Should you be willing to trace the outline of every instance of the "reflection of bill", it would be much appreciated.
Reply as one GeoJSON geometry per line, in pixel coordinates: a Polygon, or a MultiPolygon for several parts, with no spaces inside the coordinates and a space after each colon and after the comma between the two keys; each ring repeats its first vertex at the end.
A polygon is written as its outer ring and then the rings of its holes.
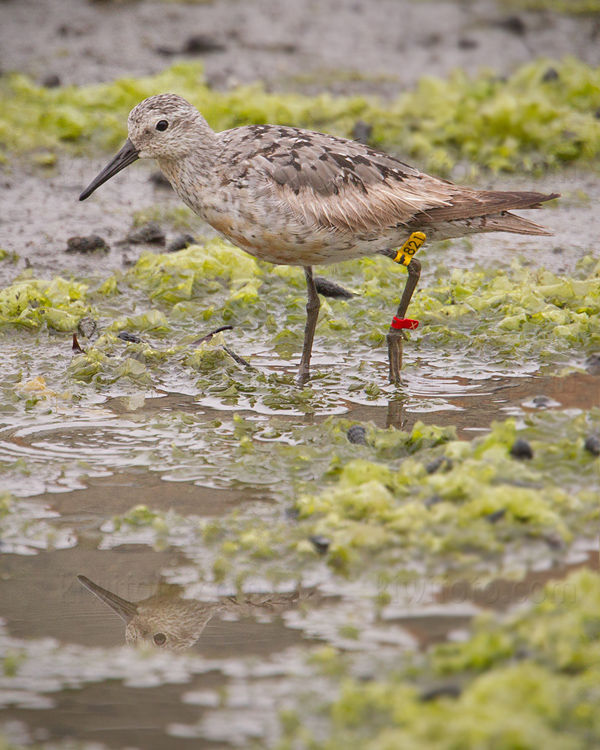
{"type": "Polygon", "coordinates": [[[173,650],[184,650],[190,648],[198,639],[215,612],[224,607],[224,602],[204,602],[182,599],[180,595],[181,590],[179,586],[165,584],[161,585],[156,593],[145,599],[135,603],[126,600],[92,582],[88,577],[80,575],[78,579],[82,585],[95,595],[126,622],[126,642],[131,645],[150,645],[173,650]]]}
{"type": "Polygon", "coordinates": [[[78,575],[79,582],[108,606],[126,622],[126,642],[131,645],[149,645],[162,648],[181,651],[190,648],[200,637],[206,626],[216,612],[225,609],[234,610],[241,615],[251,614],[258,609],[275,614],[279,614],[302,598],[310,595],[302,595],[298,589],[286,594],[249,594],[240,599],[232,597],[213,602],[204,602],[181,598],[181,586],[162,583],[152,596],[137,602],[128,601],[101,587],[84,576],[78,575]]]}

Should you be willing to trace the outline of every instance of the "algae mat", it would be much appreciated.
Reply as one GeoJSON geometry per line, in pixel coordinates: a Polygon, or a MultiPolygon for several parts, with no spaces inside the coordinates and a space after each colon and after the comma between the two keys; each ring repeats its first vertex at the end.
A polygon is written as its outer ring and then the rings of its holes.
{"type": "Polygon", "coordinates": [[[328,301],[319,324],[314,380],[303,390],[294,385],[305,304],[300,272],[263,266],[221,240],[209,240],[174,254],[145,254],[128,270],[88,279],[36,279],[29,270],[0,293],[4,359],[0,458],[5,486],[0,530],[8,590],[1,685],[6,715],[23,724],[5,726],[17,748],[23,735],[43,748],[71,736],[116,747],[206,746],[355,747],[520,747],[593,748],[600,737],[595,715],[598,576],[584,571],[560,581],[574,567],[599,565],[592,553],[598,521],[598,386],[593,371],[598,342],[599,270],[595,260],[585,257],[571,277],[526,267],[517,260],[501,269],[447,269],[440,263],[426,275],[413,305],[424,325],[406,343],[405,383],[398,389],[386,384],[384,324],[398,300],[403,272],[382,258],[352,262],[328,272],[358,295],[350,301],[328,301]],[[143,601],[145,616],[141,650],[123,645],[123,623],[77,582],[81,574],[128,601],[143,601]],[[87,707],[99,701],[112,705],[110,722],[101,727],[87,707]],[[70,694],[84,707],[79,720],[68,720],[70,694]],[[153,716],[155,731],[131,730],[131,709],[144,727],[153,716]],[[365,431],[358,443],[347,440],[358,417],[365,431]],[[473,620],[482,609],[505,612],[473,620]],[[489,426],[493,405],[500,420],[489,426]],[[509,399],[511,380],[520,395],[509,399]]]}
{"type": "MultiPolygon", "coordinates": [[[[306,389],[294,386],[306,296],[301,271],[262,265],[222,240],[204,238],[180,253],[144,253],[120,270],[58,276],[20,268],[0,294],[0,335],[3,345],[0,418],[0,536],[4,592],[0,721],[9,747],[174,747],[385,748],[590,750],[598,745],[598,491],[600,412],[598,381],[600,267],[591,247],[568,272],[535,268],[506,240],[502,257],[477,266],[465,241],[434,247],[410,312],[422,325],[405,343],[404,383],[398,389],[386,383],[385,331],[404,284],[403,270],[381,257],[348,263],[326,272],[356,294],[350,301],[326,301],[317,332],[314,378],[306,389]],[[104,603],[93,596],[94,582],[104,590],[104,603]],[[106,604],[116,605],[128,626],[106,604]]],[[[2,138],[8,160],[22,149],[44,170],[64,154],[113,147],[123,136],[124,114],[138,99],[168,85],[195,99],[219,127],[270,119],[349,133],[359,116],[374,121],[373,142],[408,151],[442,171],[468,157],[495,169],[535,170],[571,161],[586,162],[597,157],[597,70],[566,60],[554,80],[543,81],[549,63],[531,64],[504,81],[490,76],[425,82],[394,104],[271,95],[257,88],[218,93],[203,85],[199,66],[181,64],[154,78],[47,91],[21,76],[2,77],[2,138]],[[470,138],[457,141],[455,128],[469,122],[470,138]],[[477,102],[478,113],[461,106],[467,98],[477,102]]],[[[168,218],[149,206],[136,221],[168,218]]],[[[189,220],[185,213],[169,212],[171,227],[189,220]]],[[[13,270],[15,257],[6,251],[0,261],[13,270]]]]}

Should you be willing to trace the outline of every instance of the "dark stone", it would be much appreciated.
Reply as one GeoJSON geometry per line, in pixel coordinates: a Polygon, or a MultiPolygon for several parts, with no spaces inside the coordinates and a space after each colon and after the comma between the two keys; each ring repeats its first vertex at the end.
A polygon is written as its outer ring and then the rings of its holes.
{"type": "Polygon", "coordinates": [[[196,242],[195,238],[190,235],[186,234],[185,235],[181,235],[176,238],[168,245],[167,250],[169,252],[176,252],[185,249],[196,242]]]}
{"type": "Polygon", "coordinates": [[[133,244],[149,244],[166,245],[166,238],[163,231],[157,222],[152,221],[135,230],[132,230],[127,236],[127,241],[133,244]]]}
{"type": "Polygon", "coordinates": [[[527,33],[527,28],[525,23],[521,17],[517,15],[512,15],[498,21],[497,20],[497,25],[501,28],[517,36],[523,36],[527,33]]]}
{"type": "Polygon", "coordinates": [[[347,438],[350,443],[354,444],[365,445],[367,444],[366,435],[366,431],[364,427],[360,424],[356,424],[349,428],[347,432],[347,438]]]}
{"type": "Polygon", "coordinates": [[[314,281],[317,293],[323,296],[338,299],[349,299],[355,296],[354,294],[340,285],[328,279],[319,276],[315,276],[314,281]]]}
{"type": "Polygon", "coordinates": [[[149,180],[155,187],[173,189],[168,179],[164,176],[162,172],[158,170],[151,173],[149,177],[149,180]]]}
{"type": "Polygon", "coordinates": [[[355,140],[365,145],[368,145],[370,137],[374,128],[369,124],[359,119],[354,126],[352,135],[355,140]]]}
{"type": "Polygon", "coordinates": [[[452,462],[448,457],[444,456],[440,456],[426,465],[425,469],[428,474],[432,474],[443,468],[445,472],[450,470],[453,466],[452,462]]]}
{"type": "Polygon", "coordinates": [[[600,437],[597,435],[590,435],[586,440],[584,445],[585,449],[593,455],[596,456],[600,455],[600,437]]]}
{"type": "Polygon", "coordinates": [[[495,523],[503,518],[506,514],[507,510],[506,508],[502,508],[485,516],[486,520],[490,523],[495,523]]]}
{"type": "Polygon", "coordinates": [[[193,35],[187,39],[183,47],[182,52],[188,54],[208,54],[225,50],[225,46],[219,42],[206,35],[199,34],[201,35],[193,35]]]}
{"type": "Polygon", "coordinates": [[[89,235],[91,236],[79,237],[78,236],[67,239],[67,253],[80,253],[85,254],[98,251],[109,252],[110,248],[109,246],[103,238],[97,235],[89,235]]]}
{"type": "Polygon", "coordinates": [[[542,78],[542,82],[551,82],[559,80],[560,76],[558,72],[555,68],[551,67],[550,66],[544,74],[542,78]]]}
{"type": "Polygon", "coordinates": [[[450,697],[457,698],[461,695],[462,689],[460,685],[456,683],[444,683],[446,684],[436,685],[426,689],[421,693],[420,698],[422,702],[428,702],[441,697],[450,697]]]}
{"type": "Polygon", "coordinates": [[[438,504],[444,501],[442,497],[440,495],[436,494],[424,501],[424,503],[425,507],[430,508],[437,504],[438,504]]]}
{"type": "Polygon", "coordinates": [[[460,38],[458,41],[458,45],[459,49],[466,50],[474,49],[478,47],[480,43],[476,40],[471,38],[460,38]]]}
{"type": "Polygon", "coordinates": [[[60,77],[56,74],[48,74],[42,81],[42,85],[46,88],[55,88],[61,86],[61,81],[60,77]]]}
{"type": "Polygon", "coordinates": [[[126,331],[122,331],[118,334],[118,338],[126,342],[131,343],[139,343],[143,340],[138,336],[133,334],[126,331]]]}
{"type": "Polygon", "coordinates": [[[586,370],[589,374],[596,375],[600,375],[600,352],[597,352],[590,354],[585,363],[586,370]]]}
{"type": "Polygon", "coordinates": [[[534,454],[529,442],[521,438],[516,440],[510,450],[510,454],[515,458],[522,460],[529,460],[533,458],[534,454]]]}
{"type": "Polygon", "coordinates": [[[324,554],[327,552],[332,541],[321,535],[314,535],[308,538],[312,543],[315,548],[319,553],[324,554]]]}
{"type": "Polygon", "coordinates": [[[533,405],[537,408],[547,408],[551,404],[552,400],[548,396],[542,395],[537,395],[532,400],[533,405]]]}
{"type": "Polygon", "coordinates": [[[89,317],[84,317],[79,321],[78,325],[78,329],[81,334],[87,338],[91,338],[94,334],[96,330],[97,326],[96,321],[89,317]]]}

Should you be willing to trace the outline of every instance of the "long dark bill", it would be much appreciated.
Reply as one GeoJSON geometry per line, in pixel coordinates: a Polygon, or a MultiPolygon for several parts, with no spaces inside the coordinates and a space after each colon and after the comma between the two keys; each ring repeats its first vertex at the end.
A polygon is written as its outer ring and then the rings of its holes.
{"type": "Polygon", "coordinates": [[[78,200],[82,201],[89,197],[97,188],[113,176],[126,167],[139,159],[139,154],[132,142],[128,139],[113,160],[106,166],[80,195],[78,200]]]}
{"type": "Polygon", "coordinates": [[[107,605],[127,623],[128,623],[137,612],[137,608],[136,604],[123,599],[115,594],[99,586],[83,575],[76,576],[80,583],[91,592],[97,596],[101,601],[107,605]]]}

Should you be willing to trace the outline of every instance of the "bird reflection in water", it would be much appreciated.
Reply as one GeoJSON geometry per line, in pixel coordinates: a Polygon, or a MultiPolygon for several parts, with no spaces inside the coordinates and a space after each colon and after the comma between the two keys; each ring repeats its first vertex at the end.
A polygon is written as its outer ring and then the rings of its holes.
{"type": "Polygon", "coordinates": [[[249,594],[241,598],[229,597],[213,602],[205,602],[181,598],[182,586],[160,582],[157,590],[152,596],[137,602],[128,601],[101,587],[83,575],[78,575],[78,581],[125,621],[126,627],[125,637],[128,645],[149,646],[178,651],[189,649],[200,637],[206,626],[216,612],[225,610],[234,611],[240,614],[248,614],[257,609],[278,614],[297,602],[302,595],[298,589],[286,594],[249,594]]]}

